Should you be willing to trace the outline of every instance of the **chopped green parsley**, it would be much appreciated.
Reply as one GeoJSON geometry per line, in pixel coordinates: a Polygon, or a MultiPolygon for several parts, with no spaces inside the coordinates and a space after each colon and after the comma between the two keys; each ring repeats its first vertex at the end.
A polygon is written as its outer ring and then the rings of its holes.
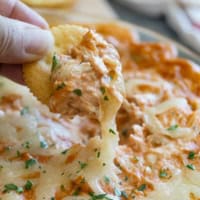
{"type": "Polygon", "coordinates": [[[189,164],[185,166],[187,167],[187,168],[191,170],[195,170],[195,166],[193,164],[189,164]]]}
{"type": "Polygon", "coordinates": [[[60,83],[62,84],[57,85],[56,90],[60,90],[64,88],[66,86],[64,82],[60,83]]]}
{"type": "Polygon", "coordinates": [[[99,158],[101,154],[101,152],[99,150],[97,153],[97,158],[99,158]]]}
{"type": "Polygon", "coordinates": [[[63,184],[61,185],[60,186],[61,191],[65,191],[65,188],[63,184]]]}
{"type": "Polygon", "coordinates": [[[110,130],[108,131],[114,135],[116,135],[116,132],[112,129],[108,129],[110,130]]]}
{"type": "Polygon", "coordinates": [[[106,198],[107,194],[102,194],[96,195],[93,193],[88,194],[92,197],[88,200],[111,200],[111,199],[107,197],[106,198]]]}
{"type": "Polygon", "coordinates": [[[128,181],[128,176],[125,176],[124,181],[128,181]]]}
{"type": "Polygon", "coordinates": [[[9,191],[14,191],[20,194],[21,193],[23,192],[23,188],[22,187],[18,187],[17,185],[11,183],[9,184],[4,185],[4,189],[3,192],[6,193],[11,192],[9,191]]]}
{"type": "Polygon", "coordinates": [[[146,188],[146,184],[143,184],[138,187],[138,191],[144,191],[146,188]]]}
{"type": "Polygon", "coordinates": [[[78,96],[82,96],[82,91],[79,89],[74,89],[73,92],[75,94],[78,96]]]}
{"type": "Polygon", "coordinates": [[[27,180],[27,181],[24,187],[25,190],[31,190],[32,186],[33,185],[31,181],[27,180]]]}
{"type": "Polygon", "coordinates": [[[121,192],[118,188],[114,188],[114,194],[119,197],[121,196],[121,192]]]}
{"type": "Polygon", "coordinates": [[[105,94],[106,91],[104,87],[100,87],[100,90],[102,94],[105,94]]]}
{"type": "Polygon", "coordinates": [[[104,96],[104,100],[106,101],[110,101],[109,100],[108,96],[104,96]]]}
{"type": "Polygon", "coordinates": [[[27,149],[30,149],[30,142],[28,141],[24,143],[23,142],[22,146],[27,149]]]}
{"type": "Polygon", "coordinates": [[[176,123],[175,125],[172,125],[168,128],[166,129],[169,131],[174,131],[179,127],[176,123]]]}
{"type": "Polygon", "coordinates": [[[191,151],[190,153],[189,151],[188,158],[189,159],[191,160],[195,158],[195,152],[191,151]]]}
{"type": "Polygon", "coordinates": [[[127,199],[128,197],[127,193],[125,191],[121,191],[121,196],[127,199]]]}
{"type": "Polygon", "coordinates": [[[21,109],[20,114],[22,116],[23,116],[29,113],[29,108],[30,107],[26,106],[25,107],[21,109]]]}
{"type": "Polygon", "coordinates": [[[63,151],[62,150],[61,154],[65,155],[69,150],[70,149],[67,149],[63,151]]]}
{"type": "Polygon", "coordinates": [[[78,162],[79,164],[81,169],[85,169],[83,168],[87,167],[87,163],[86,163],[79,161],[78,162]]]}
{"type": "Polygon", "coordinates": [[[104,182],[107,184],[111,183],[110,182],[110,178],[106,176],[104,176],[104,182]]]}
{"type": "Polygon", "coordinates": [[[165,171],[167,170],[160,170],[159,175],[160,178],[164,178],[168,176],[167,172],[165,171]]]}
{"type": "Polygon", "coordinates": [[[37,162],[35,159],[28,159],[30,160],[26,160],[25,163],[25,168],[27,169],[35,165],[37,162]]]}
{"type": "Polygon", "coordinates": [[[81,193],[81,188],[79,186],[73,193],[72,195],[75,196],[79,195],[80,191],[81,193]]]}
{"type": "Polygon", "coordinates": [[[18,149],[16,153],[18,158],[19,156],[20,158],[21,154],[19,150],[18,149]]]}
{"type": "Polygon", "coordinates": [[[48,143],[44,140],[42,141],[40,141],[40,147],[44,149],[48,148],[48,143]]]}
{"type": "Polygon", "coordinates": [[[51,70],[52,72],[56,69],[60,67],[60,64],[56,54],[54,54],[52,60],[52,66],[51,70]]]}

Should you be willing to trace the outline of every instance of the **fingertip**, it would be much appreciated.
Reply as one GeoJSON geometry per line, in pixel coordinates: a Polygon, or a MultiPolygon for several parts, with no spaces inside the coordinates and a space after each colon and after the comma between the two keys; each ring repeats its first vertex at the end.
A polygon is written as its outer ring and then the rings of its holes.
{"type": "Polygon", "coordinates": [[[38,26],[44,29],[49,29],[49,25],[45,19],[43,17],[39,15],[39,19],[40,17],[39,21],[38,26]]]}
{"type": "Polygon", "coordinates": [[[29,20],[27,19],[22,21],[24,21],[30,23],[43,29],[49,29],[49,25],[47,21],[40,15],[34,11],[32,12],[34,13],[30,14],[30,18],[29,20]]]}
{"type": "Polygon", "coordinates": [[[39,28],[39,27],[7,18],[3,17],[0,16],[0,24],[2,31],[0,31],[0,41],[1,39],[0,48],[0,62],[5,63],[11,63],[18,64],[36,61],[42,57],[46,54],[52,49],[53,49],[54,43],[54,39],[51,32],[48,30],[39,28]]]}
{"type": "Polygon", "coordinates": [[[54,39],[51,32],[47,30],[38,29],[34,29],[32,30],[28,29],[26,32],[26,35],[24,43],[24,47],[26,54],[28,54],[31,58],[31,56],[39,58],[43,56],[49,51],[53,48],[54,43],[54,39]],[[31,36],[34,35],[34,37],[31,36]]]}
{"type": "Polygon", "coordinates": [[[10,17],[16,19],[26,22],[27,22],[40,27],[40,28],[47,29],[49,28],[49,26],[45,19],[41,16],[35,11],[30,8],[23,3],[19,1],[18,0],[14,8],[13,7],[12,15],[11,13],[10,17]]]}

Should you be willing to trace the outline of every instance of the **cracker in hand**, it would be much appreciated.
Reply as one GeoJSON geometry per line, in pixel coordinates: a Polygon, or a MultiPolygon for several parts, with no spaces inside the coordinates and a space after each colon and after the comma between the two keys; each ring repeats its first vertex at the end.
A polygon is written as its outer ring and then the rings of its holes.
{"type": "MultiPolygon", "coordinates": [[[[119,56],[117,50],[112,45],[108,43],[98,34],[93,30],[79,26],[71,25],[65,25],[52,28],[52,32],[55,39],[55,45],[53,50],[45,57],[41,60],[24,66],[24,77],[25,81],[32,91],[41,101],[49,106],[52,111],[57,112],[70,117],[77,115],[88,115],[93,118],[99,118],[101,109],[106,106],[111,102],[117,103],[122,101],[123,85],[123,80],[121,72],[121,64],[119,60],[119,56]]],[[[110,103],[110,108],[113,106],[110,103]]]]}

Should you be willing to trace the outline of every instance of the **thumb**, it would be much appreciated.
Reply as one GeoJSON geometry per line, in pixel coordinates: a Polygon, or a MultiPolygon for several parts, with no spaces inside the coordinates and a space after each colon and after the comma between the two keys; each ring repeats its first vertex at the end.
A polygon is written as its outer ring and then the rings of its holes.
{"type": "Polygon", "coordinates": [[[0,63],[10,63],[19,64],[36,60],[42,57],[49,50],[53,47],[53,37],[49,31],[47,30],[43,30],[33,25],[29,24],[19,21],[1,16],[0,17],[0,63]]]}

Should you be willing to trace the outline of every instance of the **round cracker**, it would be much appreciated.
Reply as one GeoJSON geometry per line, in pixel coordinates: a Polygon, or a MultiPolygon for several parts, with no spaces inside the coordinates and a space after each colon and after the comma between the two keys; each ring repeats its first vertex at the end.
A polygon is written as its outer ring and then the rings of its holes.
{"type": "Polygon", "coordinates": [[[69,7],[76,1],[74,0],[21,0],[25,3],[30,6],[37,7],[55,8],[60,8],[64,6],[65,7],[69,7]]]}
{"type": "Polygon", "coordinates": [[[133,29],[125,24],[118,23],[112,22],[114,23],[105,23],[81,25],[62,25],[54,27],[51,30],[54,37],[55,43],[54,48],[43,58],[39,61],[29,64],[25,64],[23,68],[24,80],[35,96],[43,103],[48,104],[50,96],[52,92],[51,88],[50,81],[52,62],[52,58],[54,53],[61,54],[65,54],[70,49],[74,46],[78,45],[87,31],[89,30],[88,28],[96,29],[96,31],[104,36],[111,36],[115,37],[121,41],[126,42],[130,40],[137,40],[134,33],[133,29]]]}
{"type": "Polygon", "coordinates": [[[54,37],[55,42],[54,47],[45,57],[38,61],[29,64],[25,64],[23,67],[23,74],[24,80],[27,85],[35,96],[43,103],[48,104],[49,98],[52,92],[51,87],[50,81],[52,62],[52,58],[54,54],[65,54],[70,49],[74,46],[78,45],[81,41],[83,37],[88,30],[87,28],[84,28],[80,26],[72,25],[59,25],[61,26],[53,27],[51,30],[54,37]]]}

